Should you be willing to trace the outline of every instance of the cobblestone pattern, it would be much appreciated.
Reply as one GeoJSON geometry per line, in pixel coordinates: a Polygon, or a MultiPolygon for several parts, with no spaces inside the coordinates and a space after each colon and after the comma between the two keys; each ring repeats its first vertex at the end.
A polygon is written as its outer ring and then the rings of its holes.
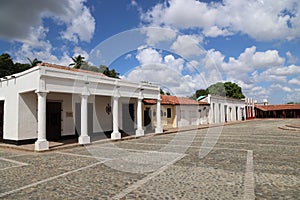
{"type": "Polygon", "coordinates": [[[254,194],[256,199],[299,199],[300,193],[300,131],[288,131],[277,128],[286,124],[295,124],[298,120],[254,120],[239,124],[224,126],[216,144],[213,146],[218,133],[206,140],[207,129],[155,136],[109,143],[96,144],[64,150],[44,153],[30,153],[0,148],[0,166],[0,198],[10,199],[111,199],[129,188],[134,188],[121,199],[243,199],[245,190],[245,176],[248,151],[253,150],[253,158],[254,194]],[[199,150],[209,150],[211,144],[214,148],[206,157],[199,158],[199,150]],[[183,157],[163,170],[160,166],[165,166],[171,160],[177,159],[179,155],[183,157]],[[135,183],[138,187],[132,187],[135,183]],[[202,141],[206,141],[205,146],[202,141]]]}

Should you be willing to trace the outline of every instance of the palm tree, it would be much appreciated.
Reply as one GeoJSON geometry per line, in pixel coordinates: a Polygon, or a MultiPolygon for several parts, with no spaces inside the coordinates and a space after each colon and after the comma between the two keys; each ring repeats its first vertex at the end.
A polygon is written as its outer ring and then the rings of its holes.
{"type": "Polygon", "coordinates": [[[68,65],[70,66],[74,66],[75,69],[79,69],[83,63],[85,58],[80,55],[73,57],[71,57],[73,61],[74,62],[68,65]]]}
{"type": "Polygon", "coordinates": [[[27,57],[28,61],[30,62],[30,66],[33,67],[38,65],[36,64],[42,63],[42,61],[41,61],[36,58],[35,57],[32,61],[31,59],[27,57]]]}

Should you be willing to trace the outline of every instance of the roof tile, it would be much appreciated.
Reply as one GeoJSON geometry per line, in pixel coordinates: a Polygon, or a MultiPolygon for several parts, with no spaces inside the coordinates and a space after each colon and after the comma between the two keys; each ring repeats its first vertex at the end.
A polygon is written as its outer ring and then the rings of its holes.
{"type": "Polygon", "coordinates": [[[283,110],[300,110],[300,104],[283,104],[281,105],[255,105],[255,109],[256,108],[263,111],[268,111],[283,110]]]}
{"type": "Polygon", "coordinates": [[[90,71],[87,70],[77,69],[70,67],[63,66],[59,65],[53,64],[43,62],[39,64],[38,65],[38,66],[42,66],[54,68],[64,70],[76,72],[86,73],[87,74],[96,75],[104,77],[108,77],[102,73],[90,71]]]}

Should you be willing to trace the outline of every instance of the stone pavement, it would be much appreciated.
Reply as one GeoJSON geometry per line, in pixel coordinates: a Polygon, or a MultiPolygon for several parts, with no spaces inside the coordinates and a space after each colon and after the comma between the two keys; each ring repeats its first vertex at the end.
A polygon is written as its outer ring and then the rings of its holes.
{"type": "Polygon", "coordinates": [[[114,142],[96,142],[90,145],[39,153],[9,149],[0,149],[0,199],[118,199],[255,199],[299,199],[300,193],[300,131],[290,131],[277,128],[286,124],[297,124],[298,120],[275,120],[254,120],[222,127],[212,127],[205,129],[183,131],[176,133],[139,138],[114,142]]]}

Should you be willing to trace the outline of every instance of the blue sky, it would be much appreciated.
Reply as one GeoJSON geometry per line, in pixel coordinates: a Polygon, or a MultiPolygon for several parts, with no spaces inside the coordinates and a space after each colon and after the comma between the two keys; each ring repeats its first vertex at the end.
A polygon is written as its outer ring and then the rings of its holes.
{"type": "Polygon", "coordinates": [[[46,0],[42,1],[30,0],[25,1],[21,0],[9,1],[4,0],[0,8],[0,53],[8,52],[17,62],[27,62],[27,58],[37,58],[43,61],[67,66],[71,61],[70,57],[81,54],[93,65],[106,64],[120,72],[122,78],[137,82],[142,81],[148,81],[159,85],[173,94],[180,96],[188,96],[198,89],[204,88],[218,81],[230,81],[238,83],[243,89],[244,95],[257,99],[259,103],[266,98],[271,103],[285,103],[291,101],[300,101],[300,5],[298,0],[275,1],[271,0],[220,0],[216,1],[180,0],[157,1],[135,0],[105,0],[101,1],[77,0],[46,0]]]}

